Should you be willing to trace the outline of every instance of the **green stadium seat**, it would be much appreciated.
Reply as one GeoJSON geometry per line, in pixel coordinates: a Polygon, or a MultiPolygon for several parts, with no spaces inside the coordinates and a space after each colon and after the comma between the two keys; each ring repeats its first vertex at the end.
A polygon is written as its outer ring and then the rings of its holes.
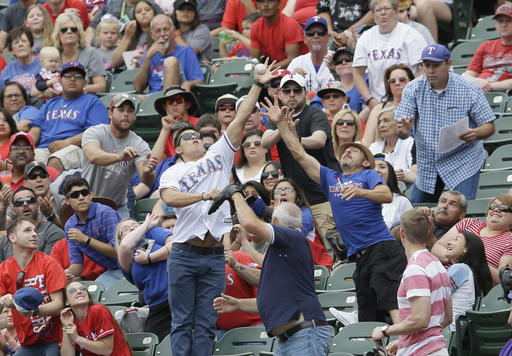
{"type": "MultiPolygon", "coordinates": [[[[488,207],[489,199],[477,199],[473,200],[468,200],[467,212],[466,217],[478,218],[479,219],[484,220],[487,212],[488,207]]],[[[478,196],[478,191],[477,194],[478,196]]]]}
{"type": "Polygon", "coordinates": [[[476,195],[476,199],[491,198],[501,194],[507,194],[507,192],[512,186],[512,170],[506,170],[504,171],[500,171],[482,172],[479,179],[478,188],[476,195]]]}
{"type": "Polygon", "coordinates": [[[335,317],[329,312],[329,308],[333,307],[341,311],[348,312],[352,312],[357,310],[357,298],[355,292],[330,292],[328,293],[323,293],[318,295],[318,299],[323,310],[326,318],[330,323],[332,322],[336,323],[335,317]]]}
{"type": "Polygon", "coordinates": [[[485,161],[484,166],[481,170],[483,172],[489,171],[506,170],[512,170],[512,144],[507,144],[509,145],[504,145],[500,146],[491,154],[489,156],[485,161]]]}
{"type": "Polygon", "coordinates": [[[458,42],[466,38],[470,28],[472,20],[473,0],[454,0],[451,7],[453,20],[452,19],[453,32],[453,36],[456,42],[458,42]]]}
{"type": "Polygon", "coordinates": [[[113,285],[102,294],[101,299],[101,303],[105,305],[114,305],[131,306],[131,305],[139,302],[139,291],[136,286],[132,284],[125,279],[121,279],[113,284],[113,285]]]}
{"type": "Polygon", "coordinates": [[[498,92],[489,92],[484,94],[491,108],[494,113],[504,113],[506,108],[506,105],[509,100],[509,98],[507,94],[498,92]]]}
{"type": "Polygon", "coordinates": [[[316,265],[314,267],[314,276],[315,290],[319,291],[324,290],[325,290],[330,273],[328,269],[324,266],[316,265]]]}
{"type": "Polygon", "coordinates": [[[451,53],[452,64],[454,68],[461,68],[461,67],[465,68],[469,65],[474,54],[480,45],[481,42],[477,41],[470,41],[466,42],[463,42],[454,47],[451,53]]]}
{"type": "MultiPolygon", "coordinates": [[[[3,53],[2,55],[4,58],[7,64],[11,63],[15,61],[16,61],[16,59],[12,53],[6,52],[7,53],[3,53]]],[[[1,4],[0,6],[1,8],[1,4]]]]}
{"type": "Polygon", "coordinates": [[[152,210],[154,206],[158,200],[158,198],[150,198],[146,199],[141,199],[136,201],[134,208],[134,217],[136,221],[143,222],[145,219],[147,214],[151,213],[152,210]]]}
{"type": "Polygon", "coordinates": [[[510,307],[503,310],[491,312],[471,311],[466,312],[467,321],[470,344],[470,356],[494,356],[498,355],[503,347],[512,337],[512,328],[507,322],[510,312],[510,307]]]}
{"type": "Polygon", "coordinates": [[[239,97],[248,93],[249,90],[253,83],[254,79],[253,69],[254,62],[247,60],[234,60],[222,64],[215,72],[211,74],[208,84],[218,85],[221,84],[237,83],[237,89],[235,95],[239,97]]]}
{"type": "Polygon", "coordinates": [[[192,92],[196,95],[198,102],[200,106],[200,114],[209,113],[215,113],[215,105],[217,98],[225,94],[235,94],[238,86],[236,82],[231,82],[231,83],[215,85],[211,84],[207,85],[197,85],[193,87],[192,92]]]}
{"type": "Polygon", "coordinates": [[[104,285],[100,282],[92,281],[81,281],[82,284],[87,287],[88,292],[90,296],[95,303],[99,303],[101,300],[101,295],[104,291],[105,289],[104,285]]]}
{"type": "Polygon", "coordinates": [[[155,334],[151,333],[131,333],[126,335],[128,343],[132,352],[132,356],[153,356],[156,347],[158,343],[158,338],[155,334]]]}
{"type": "Polygon", "coordinates": [[[214,345],[213,355],[236,355],[240,356],[245,355],[249,356],[252,355],[257,355],[261,351],[271,352],[274,340],[274,339],[268,336],[264,327],[241,327],[239,328],[231,329],[219,340],[214,345]]]}
{"type": "Polygon", "coordinates": [[[376,327],[380,327],[386,325],[385,323],[377,322],[360,322],[355,324],[351,324],[342,328],[338,334],[333,338],[330,352],[347,352],[355,355],[359,355],[363,356],[366,352],[373,352],[376,348],[376,344],[371,338],[373,329],[376,327]]]}
{"type": "Polygon", "coordinates": [[[494,16],[490,15],[479,19],[477,23],[471,31],[470,38],[468,39],[473,40],[484,41],[499,38],[499,34],[497,33],[496,28],[495,21],[491,18],[494,16]]]}
{"type": "MultiPolygon", "coordinates": [[[[504,144],[508,144],[512,143],[512,118],[508,117],[504,117],[506,118],[501,118],[494,121],[495,131],[493,135],[484,140],[484,145],[486,149],[492,152],[495,148],[499,146],[504,144]]],[[[508,101],[507,104],[508,107],[508,101]]]]}
{"type": "Polygon", "coordinates": [[[510,306],[504,298],[504,294],[503,289],[501,285],[497,285],[491,289],[488,294],[481,299],[480,304],[478,311],[481,312],[492,312],[501,310],[506,309],[510,310],[510,306]]]}
{"type": "Polygon", "coordinates": [[[336,270],[333,275],[329,278],[327,282],[326,291],[330,292],[337,291],[355,291],[355,284],[353,280],[353,274],[355,270],[355,263],[346,263],[336,270]]]}
{"type": "Polygon", "coordinates": [[[212,72],[211,67],[208,65],[201,63],[200,66],[202,72],[204,77],[204,82],[207,83],[209,82],[210,76],[212,72]]]}
{"type": "Polygon", "coordinates": [[[154,355],[157,356],[172,356],[172,352],[170,342],[170,335],[167,335],[156,347],[154,355]]]}
{"type": "Polygon", "coordinates": [[[111,93],[120,93],[122,92],[135,93],[135,90],[133,86],[133,80],[139,70],[140,69],[134,69],[130,70],[126,70],[120,73],[112,82],[110,90],[111,93]]]}

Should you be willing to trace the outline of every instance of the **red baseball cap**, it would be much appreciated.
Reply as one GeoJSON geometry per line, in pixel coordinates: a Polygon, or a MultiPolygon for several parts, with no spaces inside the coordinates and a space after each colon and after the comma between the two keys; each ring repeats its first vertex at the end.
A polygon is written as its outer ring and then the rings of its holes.
{"type": "Polygon", "coordinates": [[[497,19],[495,18],[500,15],[504,15],[508,17],[512,18],[512,5],[508,4],[503,4],[497,8],[493,17],[493,19],[497,19]]]}
{"type": "Polygon", "coordinates": [[[25,138],[30,144],[33,150],[35,149],[34,142],[32,136],[27,133],[23,132],[19,132],[14,134],[10,137],[9,144],[9,152],[10,152],[12,144],[13,144],[15,140],[21,137],[25,138]]]}

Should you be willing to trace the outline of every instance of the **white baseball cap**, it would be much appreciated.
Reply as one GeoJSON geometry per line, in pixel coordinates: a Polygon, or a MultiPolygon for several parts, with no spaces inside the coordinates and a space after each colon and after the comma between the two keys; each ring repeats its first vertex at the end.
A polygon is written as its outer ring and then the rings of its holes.
{"type": "Polygon", "coordinates": [[[287,82],[292,81],[296,83],[301,87],[306,87],[306,82],[304,77],[300,74],[294,73],[290,73],[292,74],[288,74],[283,77],[280,83],[280,88],[284,88],[283,87],[287,82]]]}

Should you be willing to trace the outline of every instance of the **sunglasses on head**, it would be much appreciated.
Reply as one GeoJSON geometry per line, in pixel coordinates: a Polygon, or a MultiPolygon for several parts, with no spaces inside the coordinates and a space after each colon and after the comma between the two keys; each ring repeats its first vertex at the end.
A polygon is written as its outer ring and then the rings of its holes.
{"type": "Polygon", "coordinates": [[[256,147],[262,146],[261,145],[261,141],[257,140],[259,141],[255,141],[252,143],[247,141],[243,143],[242,142],[242,147],[247,148],[252,146],[253,144],[255,148],[256,147]]]}
{"type": "Polygon", "coordinates": [[[500,212],[511,212],[510,208],[505,204],[501,204],[493,203],[489,205],[489,210],[493,210],[497,208],[500,212]]]}
{"type": "Polygon", "coordinates": [[[69,288],[68,291],[69,294],[74,294],[78,292],[79,291],[83,291],[81,292],[87,291],[87,288],[85,286],[81,286],[76,288],[75,287],[69,288]]]}
{"type": "Polygon", "coordinates": [[[23,288],[24,284],[25,271],[20,271],[17,276],[16,283],[16,288],[19,289],[23,288]]]}
{"type": "Polygon", "coordinates": [[[85,188],[81,190],[77,190],[72,192],[67,195],[68,198],[77,199],[81,194],[83,197],[87,197],[90,193],[90,190],[87,188],[85,188]]]}
{"type": "Polygon", "coordinates": [[[393,84],[397,83],[398,82],[403,83],[407,81],[409,79],[405,77],[400,77],[396,79],[394,78],[392,78],[388,80],[388,83],[393,84]]]}
{"type": "Polygon", "coordinates": [[[345,63],[351,63],[353,61],[353,57],[351,56],[352,57],[337,58],[334,62],[335,65],[339,65],[345,63]]]}
{"type": "Polygon", "coordinates": [[[303,91],[303,89],[301,88],[284,88],[280,90],[282,91],[281,92],[287,95],[291,93],[292,92],[297,95],[302,93],[303,91]]]}
{"type": "Polygon", "coordinates": [[[30,205],[35,203],[36,202],[36,198],[31,196],[31,197],[20,198],[15,200],[13,204],[14,207],[21,207],[23,206],[25,202],[30,205]]]}
{"type": "Polygon", "coordinates": [[[261,176],[262,180],[266,180],[267,179],[271,176],[274,178],[278,178],[278,171],[276,170],[271,170],[273,171],[263,172],[261,176]]]}
{"type": "Polygon", "coordinates": [[[283,193],[293,193],[295,190],[293,188],[287,187],[285,188],[276,188],[274,191],[274,195],[278,195],[283,193]]]}
{"type": "Polygon", "coordinates": [[[45,172],[42,172],[38,173],[29,173],[31,174],[27,175],[27,179],[32,180],[34,180],[38,178],[45,179],[49,177],[49,175],[45,172]]]}
{"type": "Polygon", "coordinates": [[[187,141],[192,139],[194,137],[198,139],[201,139],[202,137],[200,132],[187,132],[180,136],[180,138],[178,142],[179,143],[183,140],[187,141]]]}
{"type": "Polygon", "coordinates": [[[322,30],[309,30],[305,32],[306,36],[310,37],[314,37],[315,35],[315,34],[322,37],[327,35],[328,31],[324,29],[322,30]]]}
{"type": "Polygon", "coordinates": [[[224,111],[228,110],[235,111],[235,105],[233,104],[225,104],[218,106],[218,111],[224,111]]]}
{"type": "Polygon", "coordinates": [[[348,126],[354,126],[355,124],[355,122],[351,120],[343,120],[341,119],[336,122],[336,126],[343,126],[345,124],[348,126]]]}
{"type": "Polygon", "coordinates": [[[65,33],[69,30],[70,30],[74,33],[77,33],[78,32],[78,28],[74,26],[72,27],[62,27],[60,30],[60,32],[64,34],[65,33]]]}
{"type": "Polygon", "coordinates": [[[178,95],[170,98],[168,98],[166,103],[169,105],[171,105],[175,103],[177,104],[181,104],[185,102],[184,96],[178,95]]]}

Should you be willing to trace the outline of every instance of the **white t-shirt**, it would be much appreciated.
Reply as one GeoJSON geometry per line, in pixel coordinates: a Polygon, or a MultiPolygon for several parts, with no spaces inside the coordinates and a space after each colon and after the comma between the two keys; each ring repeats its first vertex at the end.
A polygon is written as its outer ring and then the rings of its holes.
{"type": "MultiPolygon", "coordinates": [[[[207,192],[213,189],[223,190],[230,182],[230,175],[236,150],[228,139],[228,135],[224,134],[217,142],[213,144],[202,158],[196,161],[178,163],[166,170],[160,180],[160,195],[163,188],[170,188],[179,192],[190,193],[198,193],[207,192]]],[[[233,224],[225,222],[225,218],[231,217],[229,205],[226,201],[214,214],[208,216],[208,211],[213,201],[200,201],[191,205],[175,209],[177,220],[173,233],[173,242],[183,243],[193,238],[198,237],[203,240],[208,230],[218,242],[225,233],[231,230],[233,224]]]]}
{"type": "MultiPolygon", "coordinates": [[[[290,63],[287,68],[288,71],[293,72],[297,68],[301,68],[305,70],[307,74],[305,75],[306,85],[306,90],[316,92],[325,84],[331,81],[335,80],[333,76],[323,60],[317,73],[313,64],[311,52],[302,55],[294,58],[290,63]]],[[[329,49],[327,55],[335,53],[329,49]]]]}
{"type": "Polygon", "coordinates": [[[474,277],[472,272],[468,265],[462,263],[458,263],[451,266],[447,271],[451,281],[452,297],[453,320],[450,326],[450,330],[455,332],[456,326],[456,316],[463,314],[468,310],[472,310],[475,300],[474,277]]]}
{"type": "MultiPolygon", "coordinates": [[[[394,151],[390,153],[385,153],[385,160],[391,164],[395,170],[402,169],[406,175],[410,170],[412,163],[412,153],[411,153],[414,142],[413,137],[409,137],[405,140],[399,139],[397,140],[394,151]]],[[[383,153],[385,142],[383,140],[372,143],[369,148],[372,154],[383,153]]]]}
{"type": "Polygon", "coordinates": [[[399,222],[400,224],[403,214],[408,210],[414,209],[409,200],[406,197],[393,193],[393,199],[391,203],[382,204],[382,213],[384,221],[388,229],[390,229],[399,222]]]}
{"type": "Polygon", "coordinates": [[[259,170],[255,176],[247,178],[245,178],[245,170],[247,166],[245,165],[240,168],[236,168],[236,174],[238,179],[242,185],[248,182],[249,181],[253,181],[260,182],[261,175],[265,166],[264,164],[259,170]]]}
{"type": "Polygon", "coordinates": [[[369,89],[373,97],[380,101],[385,94],[384,75],[385,70],[392,65],[397,64],[403,64],[408,65],[415,75],[419,70],[419,65],[421,61],[421,54],[423,50],[427,45],[426,41],[420,33],[410,26],[399,22],[392,32],[385,34],[381,34],[377,25],[362,34],[357,42],[354,56],[353,67],[367,67],[369,80],[369,89]]]}

